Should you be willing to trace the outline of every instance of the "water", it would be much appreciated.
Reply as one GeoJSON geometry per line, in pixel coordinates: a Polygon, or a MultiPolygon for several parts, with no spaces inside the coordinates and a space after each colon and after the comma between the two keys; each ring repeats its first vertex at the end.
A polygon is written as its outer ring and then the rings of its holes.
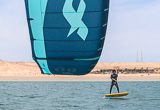
{"type": "MultiPolygon", "coordinates": [[[[104,97],[105,94],[109,92],[110,84],[110,82],[0,82],[0,110],[149,110],[160,109],[160,82],[119,82],[120,91],[123,92],[129,92],[131,93],[127,96],[118,98],[109,99],[104,97]]],[[[116,88],[114,87],[112,92],[116,92],[116,88]]]]}

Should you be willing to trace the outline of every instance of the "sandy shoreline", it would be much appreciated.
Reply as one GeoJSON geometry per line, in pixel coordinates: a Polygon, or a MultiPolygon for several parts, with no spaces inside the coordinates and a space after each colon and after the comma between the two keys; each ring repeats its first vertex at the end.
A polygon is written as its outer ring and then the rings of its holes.
{"type": "MultiPolygon", "coordinates": [[[[35,62],[9,62],[1,61],[0,59],[0,81],[110,81],[110,74],[89,74],[81,76],[74,76],[50,75],[45,75],[41,74],[40,70],[35,62]]],[[[118,66],[120,68],[142,68],[152,68],[152,69],[160,67],[160,63],[98,63],[94,69],[92,70],[95,71],[103,69],[113,69],[113,68],[118,66]]],[[[160,74],[150,73],[142,73],[144,74],[139,73],[135,74],[119,74],[119,76],[118,80],[121,81],[160,81],[160,74]]]]}
{"type": "MultiPolygon", "coordinates": [[[[104,74],[87,74],[89,75],[77,76],[66,76],[54,75],[56,76],[52,75],[47,75],[31,76],[0,76],[0,81],[110,81],[110,75],[108,74],[102,75],[104,74]]],[[[119,74],[118,81],[160,81],[160,74],[148,74],[150,75],[146,74],[119,74]]]]}

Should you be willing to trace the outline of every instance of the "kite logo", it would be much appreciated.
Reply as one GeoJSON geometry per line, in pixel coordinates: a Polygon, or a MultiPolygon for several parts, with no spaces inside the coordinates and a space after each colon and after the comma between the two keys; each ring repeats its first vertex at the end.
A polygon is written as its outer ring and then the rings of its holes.
{"type": "Polygon", "coordinates": [[[78,29],[77,34],[85,41],[88,34],[88,29],[87,27],[82,20],[82,18],[83,18],[86,7],[86,5],[84,1],[85,0],[81,0],[78,7],[77,11],[74,9],[72,4],[73,2],[73,0],[66,0],[63,8],[63,14],[64,16],[71,26],[70,30],[67,37],[68,37],[74,32],[78,29]]]}

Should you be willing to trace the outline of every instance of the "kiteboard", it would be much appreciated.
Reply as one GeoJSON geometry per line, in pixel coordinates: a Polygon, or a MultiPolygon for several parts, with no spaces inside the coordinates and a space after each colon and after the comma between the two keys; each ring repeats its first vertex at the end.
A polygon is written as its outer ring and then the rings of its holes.
{"type": "Polygon", "coordinates": [[[109,98],[114,97],[118,97],[125,96],[129,94],[128,92],[123,92],[125,93],[117,93],[109,94],[105,94],[105,97],[111,97],[109,98]]]}

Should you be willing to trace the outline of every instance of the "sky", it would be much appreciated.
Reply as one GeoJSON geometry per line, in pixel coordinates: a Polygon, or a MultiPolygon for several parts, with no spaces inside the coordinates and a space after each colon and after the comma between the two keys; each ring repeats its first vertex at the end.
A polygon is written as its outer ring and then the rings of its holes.
{"type": "MultiPolygon", "coordinates": [[[[110,3],[109,17],[108,28],[105,43],[100,61],[101,62],[135,62],[139,61],[148,62],[160,62],[160,4],[160,0],[111,0],[110,3]]],[[[0,0],[0,59],[5,61],[16,62],[32,62],[31,49],[29,34],[26,17],[25,9],[24,0],[0,0]]]]}

